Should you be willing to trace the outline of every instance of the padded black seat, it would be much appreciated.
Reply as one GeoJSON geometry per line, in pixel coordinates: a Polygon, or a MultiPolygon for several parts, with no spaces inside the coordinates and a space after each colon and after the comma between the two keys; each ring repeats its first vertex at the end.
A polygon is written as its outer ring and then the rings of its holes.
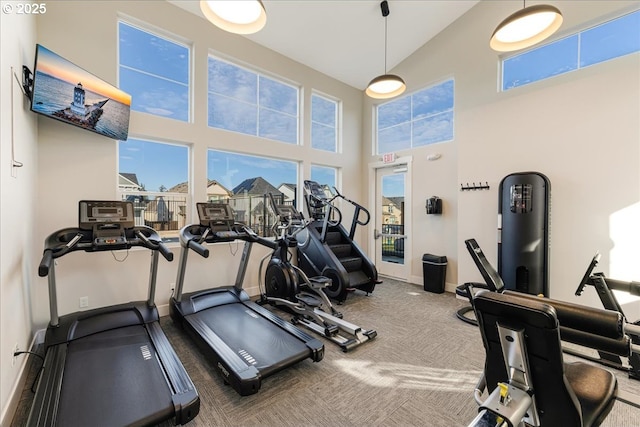
{"type": "Polygon", "coordinates": [[[565,364],[565,375],[569,382],[581,405],[584,426],[598,426],[603,422],[613,405],[617,388],[617,382],[614,375],[608,371],[598,367],[581,362],[565,364]]]}
{"type": "Polygon", "coordinates": [[[499,326],[515,330],[524,329],[524,343],[534,394],[535,405],[542,426],[583,427],[598,426],[606,417],[614,404],[617,390],[617,382],[615,376],[607,370],[581,362],[564,364],[560,335],[560,327],[554,307],[542,299],[538,301],[515,295],[486,291],[482,290],[475,296],[474,305],[486,352],[485,375],[489,394],[500,382],[509,383],[509,374],[505,365],[499,333],[499,326]]]}

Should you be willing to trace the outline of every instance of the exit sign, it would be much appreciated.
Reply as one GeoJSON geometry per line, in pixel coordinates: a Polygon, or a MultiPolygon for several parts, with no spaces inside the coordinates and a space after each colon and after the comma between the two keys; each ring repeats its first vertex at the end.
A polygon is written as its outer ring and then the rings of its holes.
{"type": "Polygon", "coordinates": [[[395,153],[387,153],[383,154],[383,163],[387,164],[388,163],[392,163],[396,161],[395,153]]]}

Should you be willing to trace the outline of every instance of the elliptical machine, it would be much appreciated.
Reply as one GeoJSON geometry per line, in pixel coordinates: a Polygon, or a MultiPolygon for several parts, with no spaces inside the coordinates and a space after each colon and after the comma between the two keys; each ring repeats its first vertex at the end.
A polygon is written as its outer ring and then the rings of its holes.
{"type": "Polygon", "coordinates": [[[376,337],[378,333],[374,330],[364,330],[360,327],[342,319],[343,315],[334,308],[324,290],[332,285],[332,279],[322,276],[308,277],[300,268],[290,263],[291,255],[289,248],[297,247],[296,234],[305,228],[310,222],[304,220],[303,216],[291,205],[277,204],[270,192],[269,197],[272,209],[278,220],[274,226],[278,230],[277,246],[272,253],[262,258],[259,268],[259,277],[262,303],[269,303],[281,309],[285,309],[294,315],[291,320],[294,325],[300,324],[338,344],[342,351],[346,352],[376,337]],[[264,261],[269,260],[263,276],[264,261]],[[264,276],[264,287],[261,281],[264,276]]]}

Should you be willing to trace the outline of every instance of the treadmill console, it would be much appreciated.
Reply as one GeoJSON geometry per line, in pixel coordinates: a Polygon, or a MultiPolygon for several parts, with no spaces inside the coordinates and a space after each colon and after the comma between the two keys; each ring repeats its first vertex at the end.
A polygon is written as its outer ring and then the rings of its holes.
{"type": "Polygon", "coordinates": [[[277,205],[277,210],[280,217],[283,221],[291,221],[294,223],[300,223],[303,219],[302,214],[295,209],[292,205],[277,205]]]}
{"type": "Polygon", "coordinates": [[[125,233],[125,229],[132,229],[135,225],[133,206],[132,202],[116,201],[92,201],[84,200],[79,202],[79,229],[92,231],[94,244],[98,246],[126,244],[127,240],[125,233]]]}
{"type": "Polygon", "coordinates": [[[235,222],[233,212],[230,206],[226,203],[208,202],[206,203],[197,203],[197,209],[201,226],[210,228],[212,232],[214,232],[219,235],[222,233],[233,232],[233,226],[235,222]]]}
{"type": "Polygon", "coordinates": [[[325,200],[327,199],[327,196],[323,188],[316,181],[306,180],[305,183],[308,190],[311,195],[318,199],[325,200]]]}

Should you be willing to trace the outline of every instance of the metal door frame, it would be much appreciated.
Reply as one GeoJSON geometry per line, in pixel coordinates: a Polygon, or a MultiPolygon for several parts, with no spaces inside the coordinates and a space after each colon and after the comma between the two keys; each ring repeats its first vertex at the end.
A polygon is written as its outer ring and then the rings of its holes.
{"type": "Polygon", "coordinates": [[[410,280],[412,267],[412,251],[413,239],[411,238],[412,220],[412,205],[411,201],[412,191],[412,156],[405,156],[399,157],[392,163],[385,163],[381,161],[373,162],[368,165],[368,182],[373,183],[369,188],[369,199],[374,207],[372,215],[372,222],[373,226],[369,230],[368,247],[373,259],[376,260],[376,264],[379,274],[386,276],[384,266],[377,262],[377,258],[375,233],[378,231],[378,221],[381,217],[380,208],[377,204],[377,170],[382,168],[387,169],[404,168],[406,176],[405,185],[405,195],[404,230],[405,234],[404,257],[405,261],[402,276],[392,276],[406,281],[410,280]]]}

